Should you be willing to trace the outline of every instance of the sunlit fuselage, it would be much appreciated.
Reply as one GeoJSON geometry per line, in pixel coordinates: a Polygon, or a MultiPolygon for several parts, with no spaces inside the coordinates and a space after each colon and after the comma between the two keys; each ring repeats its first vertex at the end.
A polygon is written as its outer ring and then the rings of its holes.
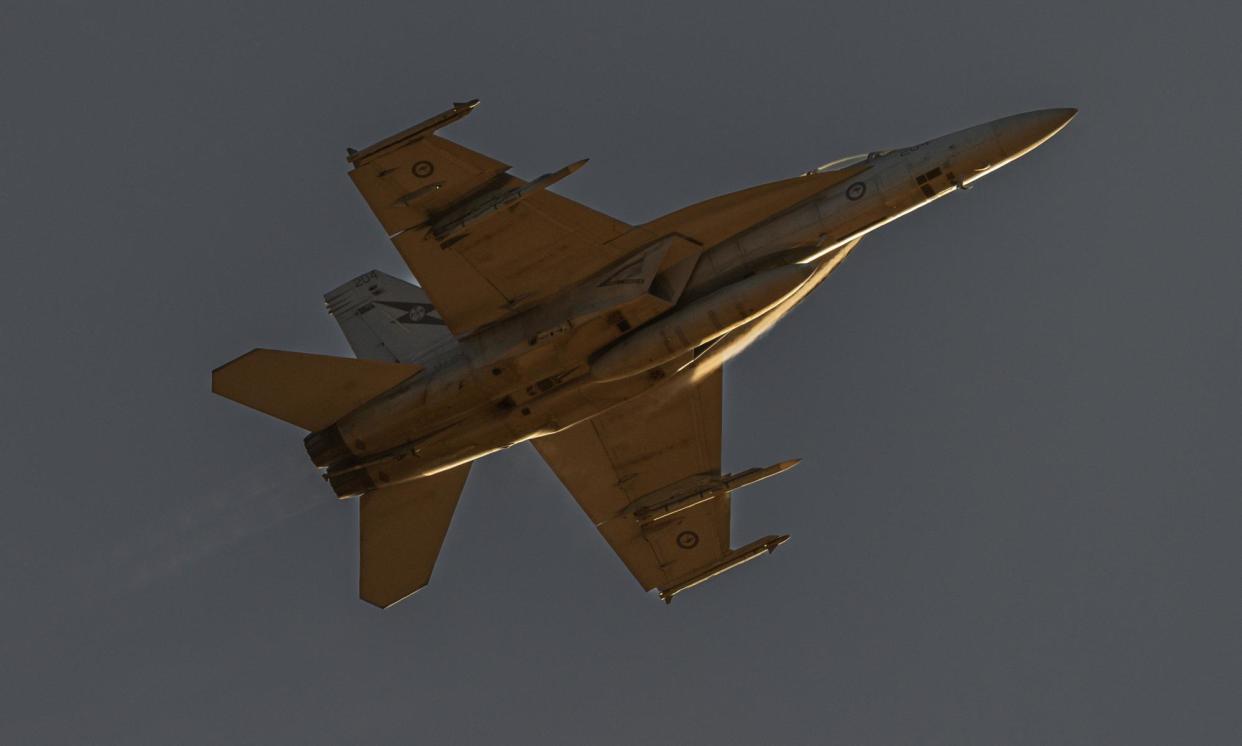
{"type": "Polygon", "coordinates": [[[784,316],[833,270],[863,235],[957,189],[964,188],[1042,143],[1074,117],[1074,109],[1049,109],[1003,118],[912,146],[839,161],[815,172],[851,170],[850,177],[701,252],[674,307],[600,346],[588,328],[565,322],[574,294],[485,328],[419,358],[424,372],[350,414],[336,425],[340,442],[351,450],[348,460],[325,463],[338,494],[345,495],[442,471],[514,444],[564,429],[651,389],[676,387],[678,381],[694,380],[716,370],[784,316]],[[684,339],[687,349],[678,349],[676,339],[684,339]]]}

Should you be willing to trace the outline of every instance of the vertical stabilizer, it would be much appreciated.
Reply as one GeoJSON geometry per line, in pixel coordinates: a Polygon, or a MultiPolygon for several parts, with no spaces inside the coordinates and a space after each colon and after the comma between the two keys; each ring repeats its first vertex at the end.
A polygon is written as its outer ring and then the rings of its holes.
{"type": "Polygon", "coordinates": [[[425,357],[428,351],[454,338],[422,288],[374,270],[345,283],[324,296],[329,311],[338,322],[351,348],[358,358],[394,362],[411,362],[425,357]]]}

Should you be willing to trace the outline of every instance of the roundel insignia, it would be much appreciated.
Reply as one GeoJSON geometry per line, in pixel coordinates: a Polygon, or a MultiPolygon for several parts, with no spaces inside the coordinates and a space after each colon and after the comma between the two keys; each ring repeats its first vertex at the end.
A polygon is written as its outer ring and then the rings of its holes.
{"type": "Polygon", "coordinates": [[[866,193],[866,183],[859,181],[853,183],[847,188],[846,193],[847,198],[852,201],[860,199],[866,193]]]}
{"type": "Polygon", "coordinates": [[[416,177],[423,178],[430,176],[435,171],[434,166],[430,161],[422,160],[413,164],[412,168],[412,172],[416,177]]]}
{"type": "Polygon", "coordinates": [[[698,534],[692,531],[682,531],[676,538],[676,542],[679,547],[683,549],[693,549],[699,542],[699,538],[698,534]]]}

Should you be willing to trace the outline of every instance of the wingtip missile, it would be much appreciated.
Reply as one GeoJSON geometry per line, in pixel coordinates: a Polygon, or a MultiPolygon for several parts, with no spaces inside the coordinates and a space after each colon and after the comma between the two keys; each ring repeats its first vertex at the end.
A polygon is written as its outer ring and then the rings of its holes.
{"type": "Polygon", "coordinates": [[[673,598],[678,594],[758,557],[765,553],[771,554],[779,546],[791,537],[787,534],[766,536],[731,552],[721,561],[678,583],[659,589],[659,596],[667,604],[671,604],[673,598]]]}
{"type": "Polygon", "coordinates": [[[466,116],[478,106],[480,100],[476,98],[465,102],[453,102],[452,108],[380,141],[359,151],[351,148],[347,148],[347,162],[357,166],[380,153],[402,145],[436,131],[466,116]]]}
{"type": "Polygon", "coordinates": [[[519,190],[522,193],[540,190],[552,185],[572,174],[584,166],[589,160],[589,158],[584,158],[561,168],[555,171],[544,174],[530,182],[519,190]]]}
{"type": "Polygon", "coordinates": [[[790,539],[790,534],[783,534],[776,537],[764,545],[765,548],[769,554],[773,553],[775,549],[783,544],[790,539]]]}

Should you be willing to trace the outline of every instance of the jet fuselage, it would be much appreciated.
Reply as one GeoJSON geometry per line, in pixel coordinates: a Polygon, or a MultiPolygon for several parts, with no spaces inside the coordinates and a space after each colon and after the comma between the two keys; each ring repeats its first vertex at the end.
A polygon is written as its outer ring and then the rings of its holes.
{"type": "MultiPolygon", "coordinates": [[[[1074,109],[1049,109],[1003,118],[912,146],[834,162],[807,174],[846,172],[848,177],[716,244],[696,250],[692,259],[656,276],[650,292],[655,301],[636,301],[632,311],[592,307],[592,297],[607,286],[612,269],[547,302],[429,351],[418,360],[424,371],[351,413],[333,427],[306,439],[313,461],[326,469],[337,495],[346,496],[444,471],[514,444],[562,430],[643,393],[685,378],[697,379],[719,367],[783,317],[839,264],[864,234],[973,182],[1039,145],[1073,118],[1074,109]]],[[[668,248],[645,246],[618,264],[641,269],[643,257],[668,248]]]]}

